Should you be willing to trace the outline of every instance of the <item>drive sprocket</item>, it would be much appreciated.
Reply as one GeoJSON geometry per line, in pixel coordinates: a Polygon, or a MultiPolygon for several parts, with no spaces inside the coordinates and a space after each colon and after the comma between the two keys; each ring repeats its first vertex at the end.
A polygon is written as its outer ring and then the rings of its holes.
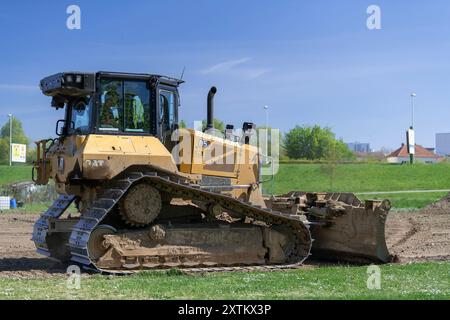
{"type": "Polygon", "coordinates": [[[127,224],[139,227],[148,225],[154,221],[161,212],[162,204],[162,200],[160,192],[155,188],[145,183],[141,183],[132,187],[127,193],[120,204],[120,214],[127,224]]]}

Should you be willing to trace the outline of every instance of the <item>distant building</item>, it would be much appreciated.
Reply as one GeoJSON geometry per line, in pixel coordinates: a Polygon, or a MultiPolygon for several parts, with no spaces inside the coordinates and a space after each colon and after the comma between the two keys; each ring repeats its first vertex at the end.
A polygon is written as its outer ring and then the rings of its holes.
{"type": "Polygon", "coordinates": [[[351,143],[347,143],[348,148],[352,151],[354,152],[361,153],[368,153],[372,151],[370,148],[370,144],[368,143],[364,143],[355,142],[351,143]]]}
{"type": "Polygon", "coordinates": [[[378,152],[355,152],[356,157],[357,161],[377,161],[381,162],[385,160],[386,159],[386,155],[382,152],[380,151],[376,151],[378,152]]]}
{"type": "MultiPolygon", "coordinates": [[[[427,163],[436,163],[441,158],[432,152],[421,146],[416,144],[415,147],[415,153],[414,157],[415,161],[427,163]]],[[[411,160],[406,145],[402,143],[402,146],[387,156],[387,162],[392,163],[407,163],[411,160]]]]}
{"type": "Polygon", "coordinates": [[[450,133],[439,133],[437,134],[436,135],[436,152],[438,155],[445,156],[450,156],[450,133]]]}

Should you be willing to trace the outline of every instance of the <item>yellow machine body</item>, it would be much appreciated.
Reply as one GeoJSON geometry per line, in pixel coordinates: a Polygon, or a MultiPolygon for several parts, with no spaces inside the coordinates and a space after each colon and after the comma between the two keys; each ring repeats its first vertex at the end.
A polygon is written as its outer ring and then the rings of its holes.
{"type": "MultiPolygon", "coordinates": [[[[145,167],[185,177],[194,182],[199,183],[203,176],[210,176],[229,179],[232,186],[236,185],[245,187],[236,188],[233,192],[236,197],[247,196],[248,190],[253,190],[252,201],[258,204],[263,203],[262,197],[259,187],[259,158],[256,147],[247,144],[243,145],[191,129],[179,129],[178,135],[182,137],[178,143],[181,155],[175,154],[180,157],[179,164],[172,153],[162,143],[158,138],[150,136],[139,136],[101,135],[93,134],[85,136],[72,136],[65,138],[62,142],[50,146],[44,158],[37,159],[34,170],[37,174],[36,184],[47,184],[50,178],[55,182],[57,193],[82,196],[81,191],[72,185],[74,181],[90,180],[95,181],[106,181],[114,178],[133,167],[145,167]],[[188,144],[185,139],[189,139],[188,144]]],[[[41,141],[37,144],[48,144],[48,141],[41,141]]]]}

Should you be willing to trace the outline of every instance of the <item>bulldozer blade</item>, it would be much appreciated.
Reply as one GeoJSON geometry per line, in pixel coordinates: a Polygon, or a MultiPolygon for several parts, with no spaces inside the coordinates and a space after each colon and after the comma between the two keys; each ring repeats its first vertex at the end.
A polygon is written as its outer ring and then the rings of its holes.
{"type": "MultiPolygon", "coordinates": [[[[345,209],[340,215],[334,216],[330,221],[312,221],[311,232],[314,240],[312,250],[313,257],[316,256],[321,258],[358,263],[386,263],[391,261],[392,257],[389,253],[386,243],[385,234],[385,226],[386,218],[390,208],[390,203],[386,200],[382,201],[378,200],[368,200],[363,203],[355,203],[356,198],[351,197],[353,203],[342,204],[345,209]]],[[[327,194],[327,198],[332,198],[333,196],[327,194]]],[[[341,202],[343,197],[341,193],[341,202]]]]}

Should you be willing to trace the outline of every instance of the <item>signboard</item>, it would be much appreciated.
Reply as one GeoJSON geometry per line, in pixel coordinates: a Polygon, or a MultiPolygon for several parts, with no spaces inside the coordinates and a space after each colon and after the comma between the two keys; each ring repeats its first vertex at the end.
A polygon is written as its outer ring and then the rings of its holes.
{"type": "Polygon", "coordinates": [[[414,155],[415,153],[415,139],[414,130],[412,129],[408,129],[407,134],[407,141],[408,153],[414,155]]]}
{"type": "Polygon", "coordinates": [[[26,145],[24,144],[11,144],[12,154],[12,162],[20,162],[25,163],[26,161],[26,145]]]}

